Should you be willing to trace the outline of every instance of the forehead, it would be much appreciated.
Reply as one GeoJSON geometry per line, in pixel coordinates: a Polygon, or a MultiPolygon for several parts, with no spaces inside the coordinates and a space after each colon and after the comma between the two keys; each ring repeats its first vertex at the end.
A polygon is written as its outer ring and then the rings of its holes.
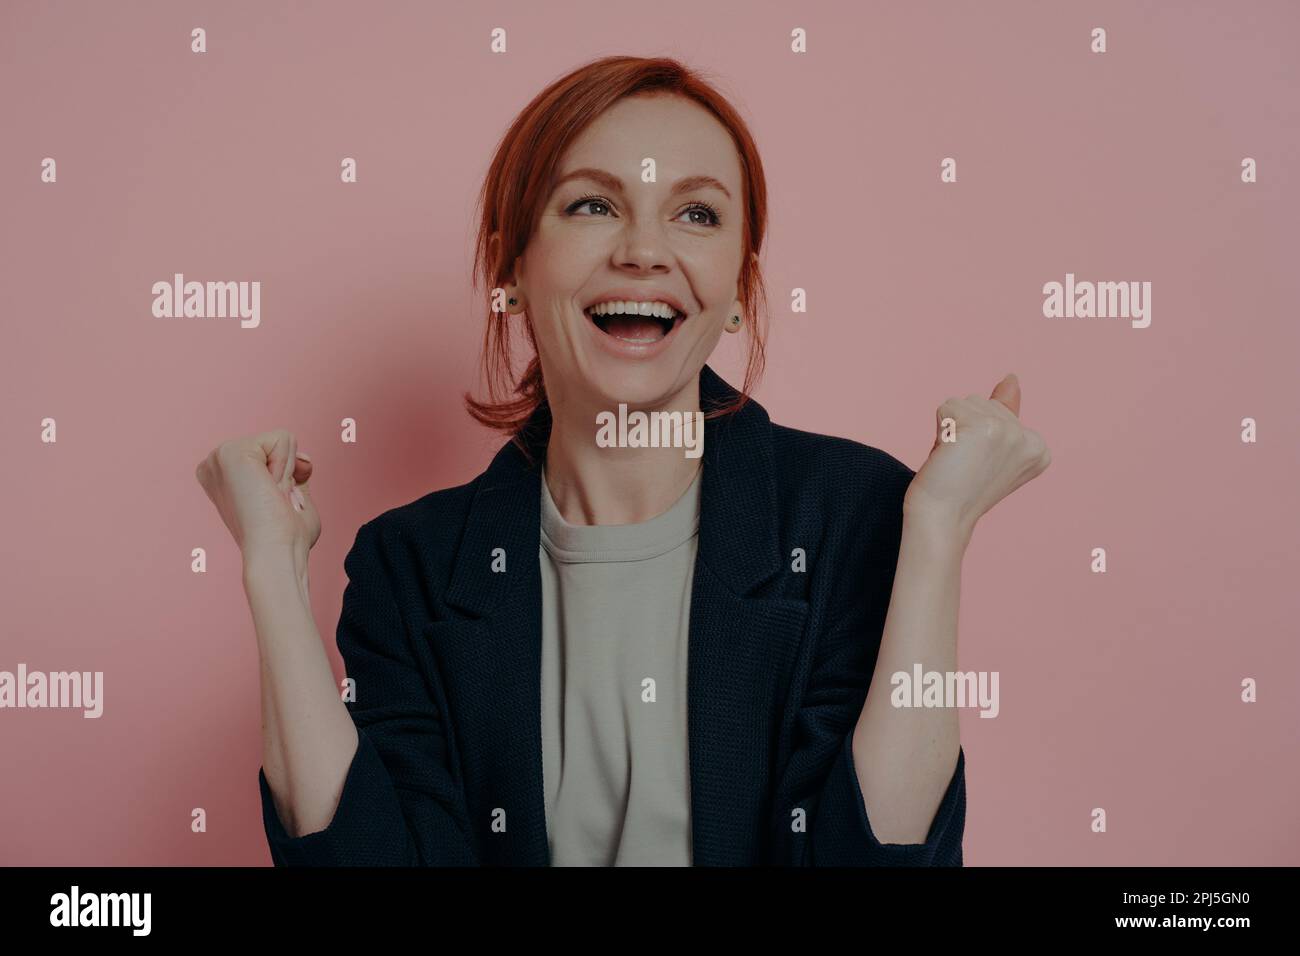
{"type": "Polygon", "coordinates": [[[693,101],[681,96],[660,94],[625,97],[614,104],[586,128],[570,145],[559,164],[558,175],[562,176],[573,169],[590,166],[606,169],[628,182],[639,182],[643,158],[654,158],[658,182],[665,183],[687,175],[713,175],[727,185],[733,196],[740,196],[742,173],[739,157],[730,134],[711,112],[693,101]]]}

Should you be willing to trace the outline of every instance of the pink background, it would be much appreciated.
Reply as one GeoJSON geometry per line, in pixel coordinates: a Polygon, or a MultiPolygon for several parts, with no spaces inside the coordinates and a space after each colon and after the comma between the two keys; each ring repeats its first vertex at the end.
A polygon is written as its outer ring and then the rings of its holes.
{"type": "MultiPolygon", "coordinates": [[[[1293,52],[1300,11],[1294,3],[656,3],[43,3],[7,1],[0,10],[0,87],[6,90],[0,165],[4,506],[2,670],[104,670],[104,717],[67,710],[0,710],[0,862],[7,864],[269,864],[259,813],[260,722],[257,653],[235,545],[194,478],[195,464],[223,438],[290,427],[317,465],[313,485],[325,528],[311,560],[315,613],[333,662],[345,555],[359,524],[389,508],[478,474],[500,442],[462,412],[460,394],[472,386],[484,308],[469,285],[473,200],[498,136],[538,89],[580,63],[605,53],[671,54],[713,74],[751,122],[767,168],[773,215],[765,262],[773,309],[769,371],[756,395],[777,422],[875,444],[918,469],[932,445],[936,405],[1020,374],[1024,421],[1048,438],[1054,464],[983,519],[964,562],[959,666],[1001,672],[1000,717],[961,714],[968,765],[967,864],[1300,864],[1297,598],[1300,450],[1295,293],[1300,61],[1293,52]],[[262,324],[152,317],[150,285],[177,271],[194,280],[262,281],[262,324]],[[1152,282],[1153,324],[1043,318],[1043,283],[1076,279],[1152,282]],[[358,158],[359,184],[339,183],[341,157],[358,158]],[[1108,28],[1109,53],[1089,53],[1089,30],[1108,28]],[[489,53],[489,30],[507,27],[509,53],[489,53]],[[789,313],[791,288],[808,289],[810,312],[789,313]],[[358,445],[338,441],[341,418],[359,421],[358,445]],[[58,419],[58,444],[39,442],[42,417],[58,419]],[[809,31],[808,54],[788,51],[794,26],[809,31]],[[191,27],[207,28],[208,53],[190,53],[191,27]],[[1107,548],[1109,573],[1090,573],[1090,550],[1107,548]],[[190,808],[207,809],[208,833],[190,833],[190,808]],[[1259,183],[1239,182],[1244,156],[1259,161],[1259,183]],[[1259,443],[1239,441],[1244,416],[1259,420],[1259,443]],[[957,183],[938,181],[942,157],[958,159],[957,183]],[[1245,676],[1259,680],[1259,703],[1239,702],[1245,676]],[[43,157],[58,160],[58,184],[39,182],[43,157]],[[1089,832],[1094,806],[1107,808],[1108,833],[1089,832]],[[193,547],[208,549],[208,573],[190,572],[193,547]]],[[[739,385],[738,342],[727,336],[712,364],[739,385]]]]}

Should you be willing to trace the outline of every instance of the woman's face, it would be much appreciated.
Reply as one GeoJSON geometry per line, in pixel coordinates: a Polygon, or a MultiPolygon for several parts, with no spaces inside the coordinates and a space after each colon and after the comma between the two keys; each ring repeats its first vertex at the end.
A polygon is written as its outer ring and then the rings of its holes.
{"type": "Polygon", "coordinates": [[[554,409],[582,414],[606,409],[616,412],[620,401],[632,406],[687,408],[701,368],[714,349],[728,315],[739,311],[738,288],[742,258],[743,200],[741,162],[728,132],[707,110],[687,99],[669,94],[622,98],[593,123],[571,145],[559,164],[555,190],[545,201],[536,229],[513,275],[533,325],[548,396],[554,409]],[[652,316],[588,316],[588,307],[608,299],[639,301],[667,300],[683,313],[665,335],[662,321],[652,316]],[[642,182],[646,159],[654,160],[655,182],[642,182]]]}

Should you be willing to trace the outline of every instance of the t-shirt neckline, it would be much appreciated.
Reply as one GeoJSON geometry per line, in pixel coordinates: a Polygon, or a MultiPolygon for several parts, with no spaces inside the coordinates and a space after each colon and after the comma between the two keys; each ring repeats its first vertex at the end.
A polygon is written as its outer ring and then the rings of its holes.
{"type": "Polygon", "coordinates": [[[552,497],[543,471],[541,486],[541,543],[555,560],[567,563],[580,563],[646,560],[668,552],[689,540],[698,531],[702,478],[702,465],[690,486],[668,510],[646,521],[620,525],[573,525],[564,520],[552,497]]]}

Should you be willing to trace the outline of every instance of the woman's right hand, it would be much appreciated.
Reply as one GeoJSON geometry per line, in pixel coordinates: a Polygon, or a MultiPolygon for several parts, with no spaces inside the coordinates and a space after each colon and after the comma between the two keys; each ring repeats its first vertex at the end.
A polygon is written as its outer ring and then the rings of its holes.
{"type": "Polygon", "coordinates": [[[196,468],[196,477],[215,506],[246,560],[253,554],[284,553],[305,557],[322,532],[320,518],[311,500],[307,483],[312,473],[312,462],[298,456],[296,437],[285,428],[223,442],[201,461],[196,468]]]}

